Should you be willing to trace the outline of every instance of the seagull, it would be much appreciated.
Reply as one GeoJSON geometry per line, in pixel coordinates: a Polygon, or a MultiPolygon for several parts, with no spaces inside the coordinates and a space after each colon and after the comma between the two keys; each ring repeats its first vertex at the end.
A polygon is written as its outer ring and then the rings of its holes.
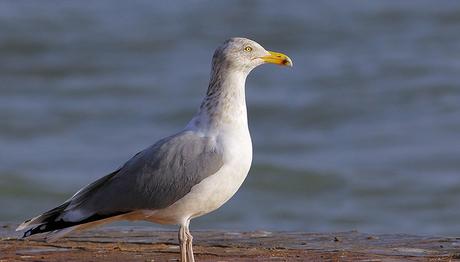
{"type": "Polygon", "coordinates": [[[69,199],[60,205],[38,216],[25,221],[16,230],[26,230],[22,238],[41,233],[48,233],[46,240],[53,241],[75,230],[81,230],[119,220],[142,220],[162,224],[179,224],[180,262],[193,262],[192,236],[189,230],[190,220],[216,210],[231,198],[243,183],[249,171],[252,160],[252,143],[248,126],[245,93],[245,84],[248,74],[257,66],[268,63],[292,67],[292,60],[284,54],[265,50],[261,45],[252,40],[244,38],[231,38],[218,47],[213,56],[210,80],[206,94],[196,114],[182,131],[162,139],[135,155],[117,170],[82,188],[69,199]]]}

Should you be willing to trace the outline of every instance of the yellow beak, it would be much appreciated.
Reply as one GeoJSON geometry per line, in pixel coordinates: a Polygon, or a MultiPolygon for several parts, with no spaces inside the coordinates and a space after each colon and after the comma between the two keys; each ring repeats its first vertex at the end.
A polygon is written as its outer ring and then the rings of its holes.
{"type": "Polygon", "coordinates": [[[267,63],[271,63],[279,65],[287,66],[292,67],[293,65],[292,61],[287,55],[280,53],[269,51],[270,55],[264,56],[260,58],[265,61],[267,63]]]}

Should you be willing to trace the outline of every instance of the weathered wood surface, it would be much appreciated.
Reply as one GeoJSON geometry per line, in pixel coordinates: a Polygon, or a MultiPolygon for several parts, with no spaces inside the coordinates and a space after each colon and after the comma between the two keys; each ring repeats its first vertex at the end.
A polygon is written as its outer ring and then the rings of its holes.
{"type": "MultiPolygon", "coordinates": [[[[196,261],[460,261],[460,238],[450,237],[432,237],[397,234],[371,235],[354,231],[337,233],[266,232],[262,231],[243,232],[193,231],[196,261]]],[[[15,225],[4,224],[0,226],[0,261],[158,261],[177,261],[179,251],[177,243],[177,233],[170,231],[157,232],[149,228],[130,227],[106,228],[92,230],[71,235],[57,242],[49,243],[39,239],[29,240],[17,240],[17,235],[14,231],[15,225]]]]}

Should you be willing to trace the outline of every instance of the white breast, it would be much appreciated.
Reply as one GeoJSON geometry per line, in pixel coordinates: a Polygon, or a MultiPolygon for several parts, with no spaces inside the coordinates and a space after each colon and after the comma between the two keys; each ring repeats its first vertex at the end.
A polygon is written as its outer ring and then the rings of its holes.
{"type": "Polygon", "coordinates": [[[210,84],[209,94],[204,100],[197,115],[187,125],[186,130],[193,131],[200,135],[213,138],[216,150],[223,153],[223,166],[214,174],[209,176],[193,187],[189,193],[167,208],[159,210],[142,211],[137,218],[165,224],[184,224],[188,220],[208,213],[220,207],[234,195],[245,179],[249,171],[252,160],[252,145],[247,123],[247,114],[244,88],[247,72],[227,70],[222,77],[213,79],[221,79],[210,84]]]}
{"type": "Polygon", "coordinates": [[[217,139],[224,152],[224,164],[218,172],[206,178],[192,188],[191,192],[172,205],[164,209],[142,212],[143,219],[164,224],[179,224],[190,218],[201,216],[217,209],[230,199],[237,191],[245,179],[249,171],[252,160],[252,145],[249,130],[247,128],[240,130],[234,130],[230,133],[226,132],[221,133],[217,139]]]}

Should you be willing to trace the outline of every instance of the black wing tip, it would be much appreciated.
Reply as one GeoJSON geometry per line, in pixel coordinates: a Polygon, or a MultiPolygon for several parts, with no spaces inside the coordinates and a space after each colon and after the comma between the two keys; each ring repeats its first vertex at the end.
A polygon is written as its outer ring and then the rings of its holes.
{"type": "Polygon", "coordinates": [[[37,234],[44,233],[52,231],[60,230],[74,226],[84,224],[101,220],[114,216],[119,215],[126,213],[127,212],[116,212],[118,213],[114,213],[107,215],[103,215],[95,214],[85,219],[79,221],[73,222],[65,221],[62,219],[55,221],[52,220],[38,225],[28,230],[23,234],[22,239],[37,234]]]}
{"type": "Polygon", "coordinates": [[[23,239],[29,237],[36,234],[43,233],[55,230],[55,229],[49,227],[47,223],[39,225],[38,225],[24,232],[22,237],[20,238],[23,239]]]}
{"type": "Polygon", "coordinates": [[[24,239],[32,235],[32,230],[34,229],[31,229],[27,230],[27,231],[23,233],[22,237],[19,239],[24,239]]]}

